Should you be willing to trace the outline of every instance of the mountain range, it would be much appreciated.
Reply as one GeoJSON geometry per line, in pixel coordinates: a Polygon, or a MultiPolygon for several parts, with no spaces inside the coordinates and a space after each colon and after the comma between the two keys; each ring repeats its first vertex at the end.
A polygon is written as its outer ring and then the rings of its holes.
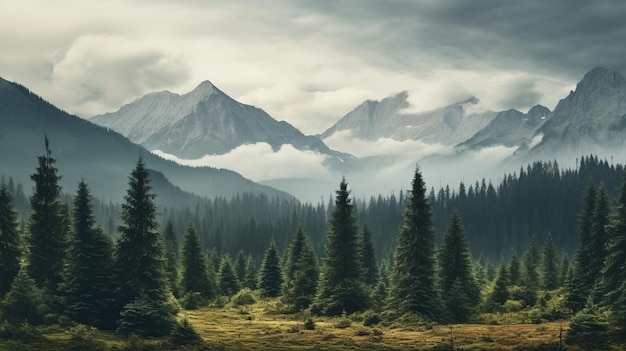
{"type": "Polygon", "coordinates": [[[187,201],[196,196],[222,196],[228,198],[237,193],[265,193],[269,196],[291,197],[284,192],[257,184],[232,171],[207,167],[187,167],[162,159],[118,133],[67,113],[50,104],[23,86],[0,79],[0,170],[1,174],[23,184],[27,190],[31,182],[30,177],[37,165],[37,157],[44,153],[44,136],[48,136],[52,157],[56,158],[63,190],[72,195],[81,178],[90,185],[93,195],[99,198],[121,202],[128,186],[128,177],[140,155],[151,170],[158,201],[171,204],[187,201]]]}
{"type": "Polygon", "coordinates": [[[466,140],[482,129],[493,120],[497,113],[483,108],[480,100],[474,97],[467,100],[440,108],[433,111],[417,113],[410,112],[412,107],[408,101],[409,95],[406,91],[379,101],[366,101],[344,116],[331,127],[321,134],[321,139],[326,139],[336,132],[344,130],[350,130],[353,136],[360,139],[374,141],[380,138],[389,138],[397,140],[421,140],[426,143],[433,144],[455,145],[466,140]]]}
{"type": "MultiPolygon", "coordinates": [[[[483,177],[502,170],[502,165],[515,166],[541,159],[571,159],[591,152],[602,156],[622,156],[626,131],[626,79],[618,73],[604,68],[594,68],[586,74],[571,93],[557,104],[553,111],[541,105],[534,106],[526,112],[516,110],[490,111],[476,97],[427,112],[414,112],[407,91],[376,101],[368,100],[357,106],[320,135],[305,135],[287,122],[276,120],[259,108],[237,102],[208,81],[203,82],[192,91],[181,95],[166,91],[149,94],[121,107],[118,111],[92,117],[90,121],[103,127],[64,113],[18,84],[0,81],[0,122],[7,127],[0,130],[1,174],[19,171],[24,180],[32,173],[37,155],[41,154],[44,134],[48,135],[62,170],[65,162],[81,162],[81,170],[67,172],[68,179],[75,183],[83,176],[105,183],[101,193],[119,196],[127,175],[138,155],[143,154],[150,166],[182,190],[204,196],[212,196],[248,191],[288,196],[272,187],[288,191],[301,199],[318,202],[320,195],[332,193],[332,185],[342,176],[348,177],[352,184],[373,194],[400,188],[409,180],[417,162],[435,170],[439,167],[458,177],[468,173],[461,166],[461,159],[471,159],[466,166],[482,172],[483,177]],[[225,155],[241,146],[265,142],[275,153],[288,144],[298,151],[318,154],[327,172],[322,175],[284,177],[263,180],[269,187],[255,184],[233,172],[206,167],[184,167],[152,155],[150,151],[160,150],[182,159],[193,159],[208,155],[225,155]],[[355,145],[373,145],[376,153],[355,157],[342,148],[326,146],[336,135],[347,132],[355,145]],[[475,154],[503,146],[507,151],[506,158],[494,160],[494,169],[481,168],[475,154]],[[396,146],[406,148],[401,152],[390,152],[382,143],[390,141],[396,146]],[[444,146],[431,152],[430,145],[444,146]]],[[[254,158],[249,161],[263,168],[265,159],[254,158]]],[[[429,174],[430,180],[448,180],[439,174],[429,174]]]]}

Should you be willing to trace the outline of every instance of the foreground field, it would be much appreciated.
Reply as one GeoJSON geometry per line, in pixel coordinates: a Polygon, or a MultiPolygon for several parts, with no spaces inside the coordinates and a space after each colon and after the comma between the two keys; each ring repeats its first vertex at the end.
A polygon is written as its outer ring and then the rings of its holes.
{"type": "Polygon", "coordinates": [[[204,341],[203,345],[173,346],[167,338],[143,340],[137,337],[125,338],[110,332],[89,331],[87,327],[74,327],[71,331],[54,325],[42,330],[36,340],[0,340],[0,350],[23,351],[29,350],[134,351],[154,351],[254,350],[428,350],[432,351],[447,350],[537,350],[623,350],[623,344],[609,349],[604,345],[593,345],[586,348],[560,343],[564,339],[570,325],[566,322],[556,322],[537,324],[505,324],[501,322],[497,325],[473,324],[451,325],[424,325],[408,321],[378,324],[373,326],[366,326],[357,318],[333,317],[315,317],[313,330],[305,329],[305,321],[309,316],[302,314],[286,314],[272,313],[277,307],[266,301],[243,307],[209,307],[181,312],[180,317],[187,319],[204,341]],[[78,339],[76,329],[82,330],[78,339]]]}
{"type": "Polygon", "coordinates": [[[402,323],[393,323],[387,326],[379,325],[365,328],[361,323],[353,322],[347,327],[340,326],[342,318],[315,318],[315,330],[304,330],[304,318],[300,315],[274,315],[265,313],[262,305],[256,305],[249,308],[205,308],[193,311],[187,311],[187,318],[206,341],[229,350],[275,350],[279,349],[304,350],[485,350],[525,350],[532,349],[543,350],[558,349],[561,332],[564,337],[568,327],[567,323],[557,323],[510,325],[476,325],[470,324],[445,326],[417,327],[402,323]]]}

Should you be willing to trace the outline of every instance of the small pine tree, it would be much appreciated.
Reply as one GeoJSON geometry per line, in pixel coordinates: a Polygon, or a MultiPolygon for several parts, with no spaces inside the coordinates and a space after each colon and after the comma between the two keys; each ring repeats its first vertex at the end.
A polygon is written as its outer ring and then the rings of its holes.
{"type": "Polygon", "coordinates": [[[539,274],[538,272],[539,256],[536,245],[534,236],[532,236],[528,247],[524,256],[522,275],[520,281],[520,285],[523,296],[523,301],[525,306],[532,306],[536,303],[539,289],[539,274]]]}
{"type": "Polygon", "coordinates": [[[221,263],[219,272],[218,283],[218,289],[221,295],[226,296],[232,296],[241,289],[231,262],[229,256],[224,256],[221,263]]]}
{"type": "Polygon", "coordinates": [[[471,261],[465,233],[461,224],[458,212],[454,212],[451,217],[448,226],[440,252],[438,256],[439,260],[439,268],[438,272],[441,297],[447,307],[453,307],[449,311],[456,322],[463,322],[469,320],[470,314],[462,314],[461,312],[471,312],[473,308],[480,302],[480,290],[472,273],[472,265],[471,261]],[[457,306],[462,302],[467,303],[467,306],[457,306]],[[453,288],[456,289],[453,293],[453,288]],[[466,296],[459,296],[463,294],[466,296]]]}
{"type": "Polygon", "coordinates": [[[293,305],[296,310],[301,310],[307,308],[312,302],[315,296],[319,273],[316,256],[311,243],[300,226],[288,250],[288,264],[286,270],[291,273],[285,274],[286,278],[284,289],[284,298],[287,304],[293,305]]]}
{"type": "Polygon", "coordinates": [[[184,238],[182,253],[182,273],[181,286],[184,293],[187,294],[195,292],[199,292],[204,298],[212,298],[216,296],[216,292],[212,288],[207,270],[206,256],[202,252],[200,241],[193,224],[189,222],[184,238]]]}
{"type": "Polygon", "coordinates": [[[47,307],[44,302],[43,297],[43,291],[38,287],[33,279],[29,277],[27,271],[21,268],[12,283],[11,289],[0,303],[0,310],[4,319],[8,322],[14,325],[18,325],[26,321],[31,324],[35,325],[42,324],[44,315],[47,311],[47,307]]]}
{"type": "Polygon", "coordinates": [[[116,282],[113,272],[113,251],[112,244],[101,228],[97,227],[90,195],[87,185],[81,180],[73,204],[74,229],[70,241],[70,246],[66,263],[63,274],[64,280],[60,287],[64,300],[66,313],[75,321],[87,325],[92,325],[99,328],[114,329],[116,316],[113,312],[115,303],[114,294],[116,282]]]}
{"type": "Polygon", "coordinates": [[[364,281],[368,286],[373,287],[376,285],[378,277],[378,268],[375,250],[371,238],[371,233],[366,223],[360,233],[360,244],[362,265],[364,269],[364,281]]]}
{"type": "Polygon", "coordinates": [[[565,286],[568,280],[568,273],[570,269],[570,263],[568,255],[566,252],[563,252],[559,268],[559,286],[561,287],[565,286]]]}
{"type": "Polygon", "coordinates": [[[12,206],[12,199],[6,186],[3,183],[0,187],[0,299],[2,299],[10,289],[13,281],[19,272],[20,264],[20,240],[17,221],[17,215],[12,206]]]}
{"type": "Polygon", "coordinates": [[[434,286],[435,272],[434,243],[435,239],[431,209],[427,200],[424,182],[420,170],[416,169],[412,185],[412,192],[408,200],[404,215],[404,221],[398,236],[388,301],[391,308],[401,312],[416,312],[433,319],[438,316],[439,308],[438,294],[434,286]]]}
{"type": "Polygon", "coordinates": [[[282,271],[279,257],[275,242],[272,240],[269,247],[265,253],[261,267],[259,277],[259,288],[262,289],[267,297],[276,297],[280,295],[283,282],[282,271]]]}
{"type": "Polygon", "coordinates": [[[240,250],[237,255],[236,259],[235,260],[235,266],[234,268],[239,282],[242,287],[245,279],[245,275],[247,263],[247,258],[244,253],[243,250],[240,250]]]}
{"type": "Polygon", "coordinates": [[[166,277],[169,283],[170,290],[176,297],[180,296],[179,277],[179,267],[180,257],[178,241],[175,234],[172,221],[167,221],[164,232],[164,236],[166,268],[166,277]]]}
{"type": "Polygon", "coordinates": [[[509,269],[510,283],[513,287],[513,285],[518,285],[519,283],[520,278],[521,274],[521,269],[519,259],[515,250],[513,250],[511,254],[509,265],[509,269]]]}
{"type": "Polygon", "coordinates": [[[248,256],[247,260],[245,277],[243,287],[253,290],[257,289],[258,285],[258,276],[257,272],[256,265],[252,257],[253,256],[248,256]]]}
{"type": "Polygon", "coordinates": [[[508,288],[509,284],[509,274],[506,264],[502,263],[499,268],[497,276],[494,283],[494,287],[488,298],[489,302],[498,306],[502,306],[509,299],[510,295],[508,288]]]}
{"type": "Polygon", "coordinates": [[[541,287],[545,290],[553,290],[558,287],[559,275],[558,268],[557,255],[550,232],[547,237],[542,251],[541,272],[541,281],[542,285],[541,287]]]}

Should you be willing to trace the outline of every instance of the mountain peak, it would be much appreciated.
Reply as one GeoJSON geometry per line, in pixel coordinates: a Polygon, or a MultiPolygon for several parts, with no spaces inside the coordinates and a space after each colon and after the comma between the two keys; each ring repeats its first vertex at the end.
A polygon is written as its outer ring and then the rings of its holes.
{"type": "Polygon", "coordinates": [[[595,67],[590,71],[586,74],[577,86],[577,91],[590,89],[592,90],[604,86],[615,87],[623,85],[626,85],[626,80],[620,73],[608,69],[603,67],[595,67]]]}
{"type": "Polygon", "coordinates": [[[215,85],[208,80],[203,80],[192,92],[191,90],[190,94],[195,95],[208,96],[213,94],[217,92],[221,92],[215,85]]]}

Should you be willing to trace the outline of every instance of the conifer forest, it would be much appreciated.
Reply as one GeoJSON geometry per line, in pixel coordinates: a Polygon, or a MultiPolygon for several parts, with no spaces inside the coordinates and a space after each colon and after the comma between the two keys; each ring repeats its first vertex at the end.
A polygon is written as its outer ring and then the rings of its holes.
{"type": "Polygon", "coordinates": [[[58,183],[64,172],[57,167],[54,145],[46,140],[44,149],[32,166],[31,184],[15,183],[9,173],[1,176],[0,195],[0,350],[171,350],[294,349],[553,350],[622,349],[626,344],[626,176],[624,166],[591,156],[580,157],[575,168],[562,169],[556,161],[537,162],[500,177],[497,183],[485,179],[427,189],[419,165],[400,193],[363,199],[352,196],[348,179],[340,179],[319,204],[302,203],[294,199],[247,193],[210,199],[196,196],[183,203],[168,203],[167,195],[154,193],[150,167],[140,155],[133,169],[129,169],[126,195],[116,203],[91,197],[89,179],[80,180],[75,189],[62,189],[58,183]],[[528,338],[520,344],[507,344],[505,340],[527,333],[528,324],[532,333],[544,335],[543,339],[528,338]],[[499,326],[505,326],[514,332],[498,340],[499,326]],[[245,344],[246,327],[251,334],[257,344],[245,344]],[[227,329],[232,318],[242,329],[227,329]]]}

